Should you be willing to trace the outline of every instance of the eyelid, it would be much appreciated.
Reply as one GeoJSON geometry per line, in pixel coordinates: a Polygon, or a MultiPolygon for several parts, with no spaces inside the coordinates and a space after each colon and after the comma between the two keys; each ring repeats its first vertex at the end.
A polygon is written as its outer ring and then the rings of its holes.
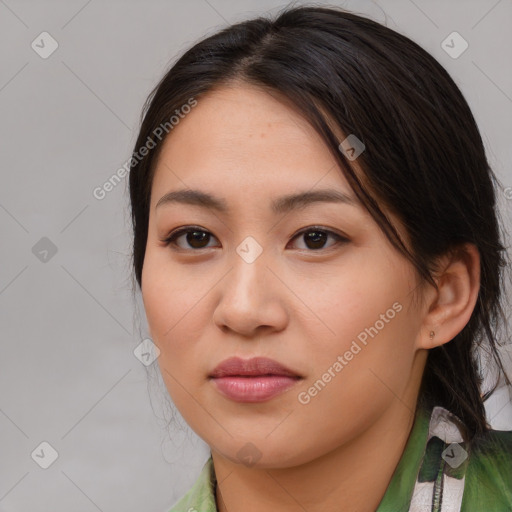
{"type": "Polygon", "coordinates": [[[300,251],[306,252],[309,254],[320,253],[324,253],[331,250],[335,248],[341,244],[347,244],[350,240],[348,237],[340,233],[335,230],[319,225],[312,225],[301,229],[297,232],[291,237],[291,241],[304,233],[317,230],[325,233],[329,236],[330,235],[336,239],[336,243],[327,247],[314,250],[315,249],[297,249],[300,251]]]}
{"type": "Polygon", "coordinates": [[[200,226],[194,225],[189,225],[187,226],[183,226],[174,230],[167,236],[161,240],[166,246],[173,245],[173,249],[179,251],[191,251],[198,252],[204,249],[209,249],[212,247],[206,247],[199,249],[184,249],[178,246],[174,243],[176,239],[185,234],[192,231],[199,231],[207,233],[211,235],[216,238],[210,231],[200,226]]]}
{"type": "MultiPolygon", "coordinates": [[[[319,225],[312,225],[301,229],[293,234],[289,240],[292,241],[302,234],[312,231],[318,230],[334,237],[337,241],[337,243],[325,248],[316,249],[297,249],[300,251],[305,251],[309,253],[324,252],[340,244],[346,243],[350,241],[348,237],[330,228],[319,225]]],[[[172,231],[168,236],[161,240],[166,246],[173,245],[173,249],[179,251],[187,251],[198,252],[205,249],[210,249],[213,247],[205,247],[198,249],[183,249],[175,244],[175,240],[181,236],[191,231],[199,231],[207,233],[216,238],[210,231],[200,226],[192,225],[183,226],[172,231]]]]}
{"type": "Polygon", "coordinates": [[[325,226],[319,225],[310,225],[302,228],[293,235],[292,235],[291,239],[295,238],[299,235],[304,233],[316,230],[331,234],[342,239],[348,240],[348,237],[343,234],[332,228],[329,228],[325,226]]]}

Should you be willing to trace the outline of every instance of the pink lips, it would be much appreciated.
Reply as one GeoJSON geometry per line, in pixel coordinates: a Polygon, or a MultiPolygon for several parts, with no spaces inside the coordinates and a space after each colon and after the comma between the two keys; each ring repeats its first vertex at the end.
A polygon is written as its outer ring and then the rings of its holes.
{"type": "Polygon", "coordinates": [[[239,402],[260,402],[268,400],[290,388],[302,377],[274,360],[261,357],[246,360],[239,358],[230,358],[219,364],[209,376],[221,393],[232,400],[239,402]]]}

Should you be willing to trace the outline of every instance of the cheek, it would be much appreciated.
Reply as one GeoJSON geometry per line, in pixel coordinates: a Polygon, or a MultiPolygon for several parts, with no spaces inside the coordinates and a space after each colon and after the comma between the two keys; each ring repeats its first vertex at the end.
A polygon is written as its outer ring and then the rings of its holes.
{"type": "Polygon", "coordinates": [[[171,264],[165,256],[165,251],[155,250],[146,254],[142,275],[142,285],[141,289],[148,323],[155,342],[165,345],[175,339],[183,339],[175,334],[185,327],[192,328],[198,324],[193,321],[200,309],[199,304],[204,293],[205,288],[211,279],[196,270],[186,274],[183,269],[171,264]]]}
{"type": "Polygon", "coordinates": [[[198,341],[201,337],[206,325],[211,322],[211,315],[206,306],[208,297],[205,297],[205,291],[214,286],[216,280],[197,267],[189,272],[170,264],[168,259],[160,253],[147,254],[143,269],[142,290],[145,311],[152,340],[160,350],[158,362],[170,393],[174,396],[179,390],[179,384],[197,385],[208,369],[204,354],[204,348],[198,341]]]}
{"type": "Polygon", "coordinates": [[[184,390],[190,389],[198,384],[192,382],[198,375],[198,361],[202,361],[194,351],[196,347],[190,339],[194,336],[193,329],[198,312],[192,307],[197,301],[190,297],[190,289],[187,296],[180,288],[182,284],[182,279],[178,280],[173,278],[176,274],[172,272],[168,265],[161,265],[157,259],[150,256],[145,259],[141,289],[151,338],[160,351],[157,361],[168,392],[173,402],[184,416],[186,421],[194,421],[193,402],[184,390]]]}
{"type": "Polygon", "coordinates": [[[368,261],[363,265],[358,261],[349,269],[345,268],[332,273],[332,278],[323,282],[321,287],[308,286],[307,302],[313,305],[312,310],[328,331],[331,341],[330,345],[341,343],[340,347],[349,340],[359,337],[362,342],[372,334],[379,335],[393,331],[397,324],[403,321],[410,299],[413,283],[406,267],[398,267],[394,269],[389,266],[384,266],[382,260],[368,261]]]}
{"type": "Polygon", "coordinates": [[[328,343],[325,339],[316,338],[316,343],[310,347],[306,359],[314,361],[307,379],[297,392],[298,412],[304,427],[309,424],[314,425],[316,443],[326,442],[326,450],[330,443],[338,443],[342,437],[349,438],[373,423],[396,398],[402,396],[409,380],[414,356],[413,343],[414,329],[414,318],[407,314],[408,304],[394,300],[397,296],[374,298],[359,299],[355,293],[343,295],[351,306],[343,307],[338,315],[331,315],[331,326],[336,333],[328,343]],[[320,425],[314,418],[323,418],[320,425]],[[332,434],[339,431],[339,437],[332,434]]]}
{"type": "Polygon", "coordinates": [[[397,390],[409,373],[414,355],[414,341],[417,331],[417,314],[411,303],[411,292],[414,287],[414,276],[410,268],[395,261],[388,261],[380,257],[351,272],[339,272],[339,278],[331,280],[327,286],[319,290],[317,296],[312,295],[310,299],[315,305],[315,312],[328,328],[320,337],[310,330],[308,337],[313,363],[310,382],[321,378],[329,369],[337,375],[330,387],[339,388],[331,398],[335,401],[353,400],[365,393],[386,392],[385,385],[379,382],[379,378],[397,390]]]}

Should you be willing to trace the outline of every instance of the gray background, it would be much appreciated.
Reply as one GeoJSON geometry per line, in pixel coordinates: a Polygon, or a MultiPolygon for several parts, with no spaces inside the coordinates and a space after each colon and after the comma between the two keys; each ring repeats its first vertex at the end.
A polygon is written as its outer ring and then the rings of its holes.
{"type": "MultiPolygon", "coordinates": [[[[231,22],[283,7],[287,3],[268,0],[112,1],[88,0],[46,1],[0,0],[0,142],[1,146],[0,243],[0,511],[167,511],[194,481],[207,457],[208,447],[177,416],[169,431],[165,427],[172,415],[156,362],[147,368],[132,354],[134,349],[148,334],[140,296],[132,301],[130,269],[130,227],[126,178],[100,202],[91,194],[126,162],[134,146],[142,103],[173,59],[193,42],[231,22]],[[30,455],[45,440],[58,452],[58,459],[47,469],[42,469],[30,455]],[[44,60],[30,45],[46,30],[60,45],[53,54],[44,60]],[[41,250],[50,246],[58,250],[41,261],[41,250]]],[[[505,186],[500,195],[502,214],[510,230],[512,215],[511,127],[512,97],[512,0],[434,1],[388,0],[384,1],[330,2],[366,15],[412,38],[436,57],[448,70],[465,94],[480,127],[492,167],[505,186]],[[462,55],[453,59],[440,45],[451,32],[458,31],[470,45],[462,55]]],[[[493,427],[512,430],[512,408],[508,391],[505,387],[486,405],[493,427]]]]}

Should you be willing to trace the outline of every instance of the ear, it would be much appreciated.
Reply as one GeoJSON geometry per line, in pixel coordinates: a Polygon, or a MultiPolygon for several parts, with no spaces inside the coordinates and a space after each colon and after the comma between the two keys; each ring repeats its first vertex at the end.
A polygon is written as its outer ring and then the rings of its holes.
{"type": "Polygon", "coordinates": [[[426,295],[428,299],[425,306],[427,310],[424,316],[417,344],[418,348],[429,349],[442,345],[450,341],[459,334],[469,321],[477,301],[480,284],[480,257],[477,247],[473,244],[467,243],[460,246],[441,258],[438,262],[439,269],[436,273],[435,280],[439,289],[430,286],[426,295]]]}

